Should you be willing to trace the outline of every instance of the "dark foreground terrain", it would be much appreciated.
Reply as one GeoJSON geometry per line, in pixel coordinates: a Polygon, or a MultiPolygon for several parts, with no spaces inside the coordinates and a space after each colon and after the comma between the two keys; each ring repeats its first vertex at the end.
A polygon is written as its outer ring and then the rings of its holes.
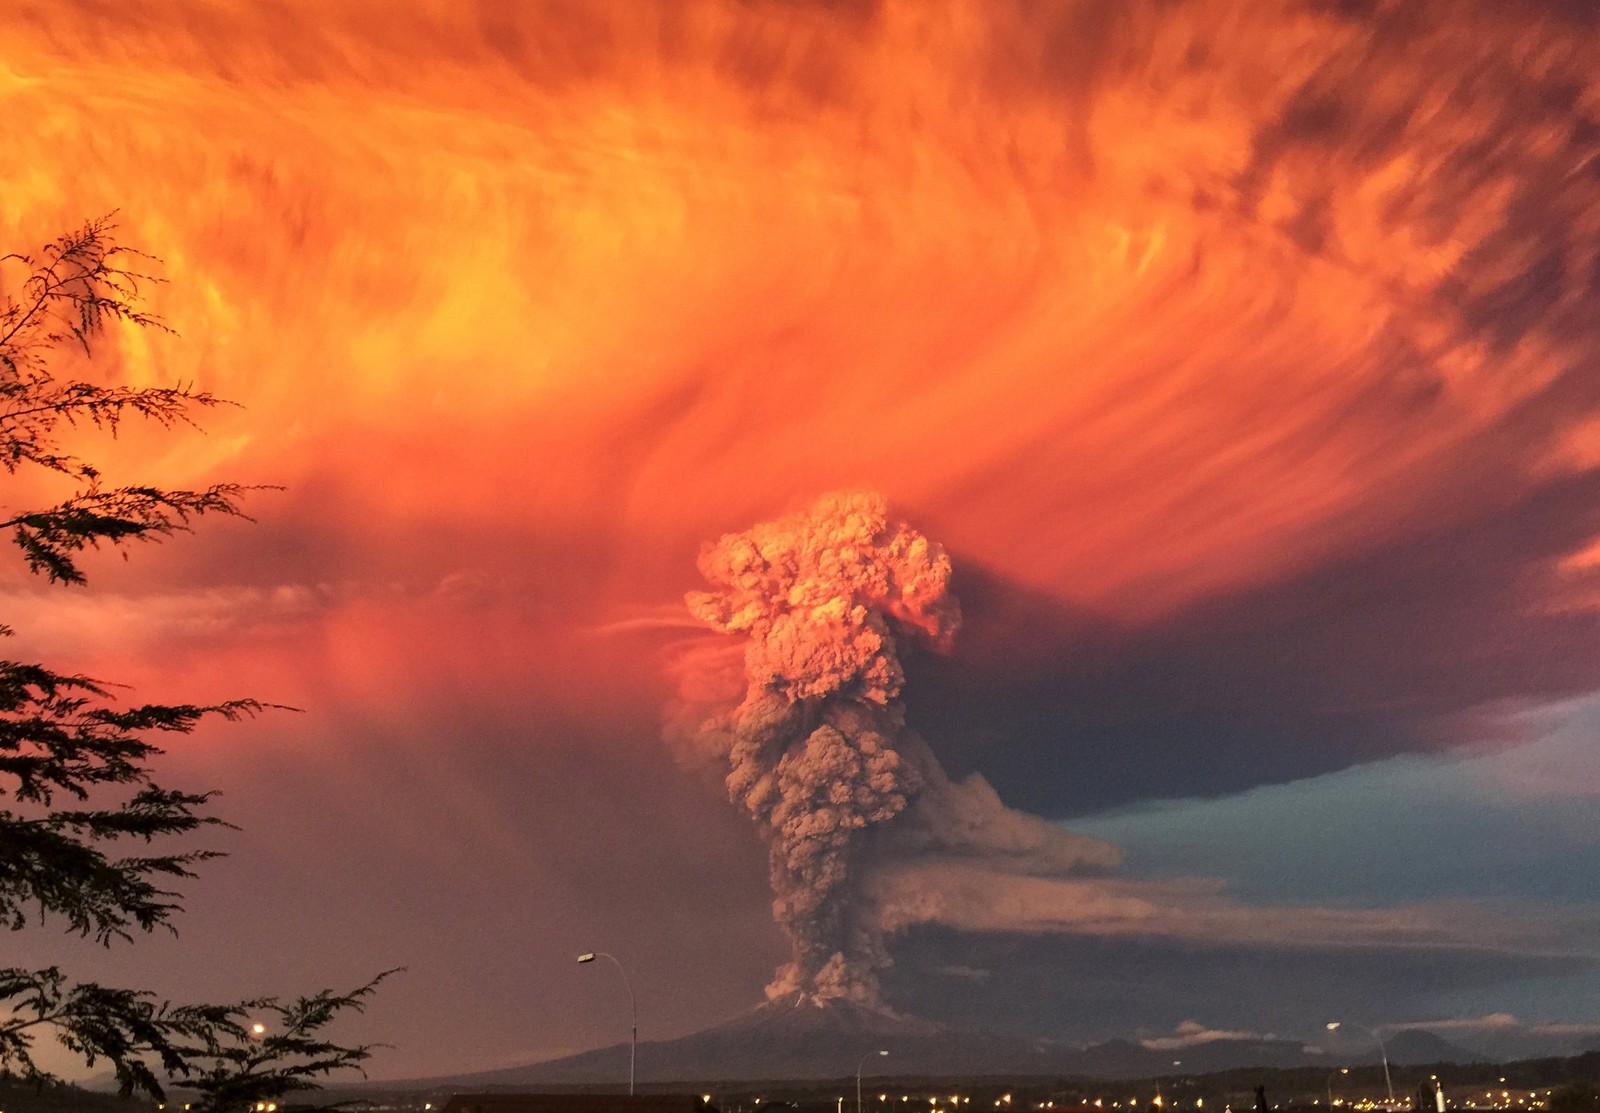
{"type": "MultiPolygon", "coordinates": [[[[1380,1065],[1359,1065],[1343,1075],[1336,1064],[1311,1067],[1246,1067],[1208,1073],[1187,1073],[1179,1066],[1164,1074],[1118,1080],[1072,1075],[1028,1075],[985,1072],[863,1075],[861,1113],[1010,1113],[1013,1109],[1059,1113],[1081,1108],[1116,1113],[1251,1113],[1257,1085],[1264,1087],[1269,1104],[1281,1113],[1328,1113],[1327,1096],[1330,1086],[1338,1109],[1359,1111],[1386,1097],[1384,1073],[1380,1065]]],[[[1538,1059],[1499,1064],[1442,1062],[1392,1067],[1391,1076],[1398,1108],[1409,1110],[1420,1087],[1438,1080],[1451,1110],[1498,1110],[1504,1113],[1600,1113],[1600,1050],[1575,1057],[1538,1059]]],[[[766,1109],[802,1113],[856,1113],[856,1087],[854,1074],[825,1080],[759,1081],[709,1077],[640,1085],[640,1092],[699,1093],[723,1113],[765,1113],[766,1109]]],[[[618,1092],[619,1086],[509,1084],[497,1086],[475,1082],[469,1086],[392,1089],[379,1084],[337,1094],[373,1101],[373,1108],[438,1111],[452,1092],[618,1092]]]]}
{"type": "MultiPolygon", "coordinates": [[[[1122,1113],[1251,1113],[1257,1086],[1264,1087],[1269,1104],[1279,1113],[1326,1113],[1329,1086],[1339,1109],[1362,1110],[1386,1095],[1381,1066],[1354,1066],[1347,1075],[1325,1064],[1314,1067],[1248,1067],[1208,1073],[1184,1073],[1180,1065],[1168,1073],[1117,1081],[1078,1075],[1003,1075],[995,1073],[864,1074],[861,1113],[1009,1113],[1023,1110],[1059,1113],[1082,1108],[1122,1113]]],[[[1451,1110],[1498,1110],[1502,1113],[1600,1113],[1600,1050],[1573,1057],[1534,1059],[1501,1064],[1444,1062],[1392,1067],[1391,1076],[1399,1107],[1409,1110],[1420,1086],[1438,1079],[1451,1110]]],[[[707,1078],[640,1085],[641,1092],[699,1093],[722,1113],[856,1113],[855,1078],[851,1075],[824,1080],[764,1081],[707,1078]]],[[[455,1092],[517,1092],[616,1093],[618,1085],[428,1085],[376,1083],[358,1087],[336,1087],[281,1104],[278,1113],[292,1113],[296,1106],[341,1103],[349,1110],[438,1111],[455,1092]]],[[[65,1086],[38,1087],[0,1080],[0,1113],[161,1113],[158,1104],[65,1086]]],[[[183,1109],[183,1095],[175,1093],[165,1110],[172,1113],[183,1109]]]]}

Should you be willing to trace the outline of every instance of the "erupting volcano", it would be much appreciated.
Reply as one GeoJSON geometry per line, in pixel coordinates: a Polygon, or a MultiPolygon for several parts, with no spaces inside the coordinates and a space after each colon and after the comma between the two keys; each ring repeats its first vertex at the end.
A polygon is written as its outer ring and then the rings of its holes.
{"type": "Polygon", "coordinates": [[[947,650],[961,622],[960,606],[950,590],[951,560],[940,545],[891,517],[884,499],[876,494],[838,493],[822,496],[808,509],[725,537],[702,551],[698,568],[713,588],[686,597],[691,614],[717,632],[745,636],[742,676],[719,676],[704,660],[683,672],[684,711],[670,734],[698,756],[726,760],[729,797],[755,820],[769,848],[774,917],[790,938],[793,954],[767,987],[768,1000],[882,1006],[878,973],[891,962],[884,941],[889,930],[918,918],[895,909],[895,886],[874,886],[910,858],[958,854],[976,860],[1008,859],[1011,869],[1061,874],[1116,864],[1116,849],[1007,809],[980,776],[952,784],[923,740],[905,724],[900,638],[947,650]]]}
{"type": "Polygon", "coordinates": [[[926,750],[907,729],[899,700],[904,680],[895,637],[919,635],[937,646],[947,645],[960,623],[959,605],[949,591],[951,563],[943,549],[903,523],[892,522],[883,499],[869,494],[832,494],[819,499],[810,509],[724,538],[703,550],[698,568],[714,588],[688,595],[690,612],[715,630],[749,636],[744,656],[745,692],[736,707],[704,719],[694,729],[704,747],[727,755],[729,796],[757,822],[769,847],[775,918],[790,937],[794,955],[766,988],[770,999],[797,995],[819,1004],[836,999],[878,1003],[877,971],[888,962],[880,930],[859,913],[859,874],[876,828],[900,817],[925,783],[926,750]]]}

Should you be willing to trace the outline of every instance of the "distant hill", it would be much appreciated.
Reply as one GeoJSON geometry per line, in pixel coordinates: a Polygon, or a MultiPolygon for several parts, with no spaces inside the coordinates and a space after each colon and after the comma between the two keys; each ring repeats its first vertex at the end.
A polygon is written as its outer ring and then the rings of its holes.
{"type": "Polygon", "coordinates": [[[1560,1027],[1518,1026],[1494,1029],[1457,1038],[1459,1043],[1488,1061],[1501,1062],[1522,1059],[1574,1056],[1600,1050],[1600,1031],[1566,1030],[1560,1027]]]}
{"type": "Polygon", "coordinates": [[[8,1113],[114,1113],[156,1113],[156,1102],[140,1099],[122,1099],[113,1094],[95,1093],[75,1085],[56,1083],[39,1086],[12,1080],[0,1080],[0,1109],[8,1113]]]}
{"type": "Polygon", "coordinates": [[[1421,1029],[1404,1029],[1388,1037],[1386,1042],[1389,1062],[1400,1065],[1417,1065],[1435,1063],[1466,1063],[1487,1061],[1487,1057],[1421,1029]]]}
{"type": "MultiPolygon", "coordinates": [[[[1469,1063],[1503,1063],[1521,1060],[1574,1057],[1600,1049],[1600,1027],[1562,1024],[1521,1024],[1509,1022],[1504,1025],[1450,1032],[1448,1038],[1424,1026],[1400,1029],[1385,1035],[1391,1062],[1408,1065],[1438,1062],[1469,1063]]],[[[1362,1057],[1376,1062],[1376,1047],[1371,1057],[1362,1057]]]]}

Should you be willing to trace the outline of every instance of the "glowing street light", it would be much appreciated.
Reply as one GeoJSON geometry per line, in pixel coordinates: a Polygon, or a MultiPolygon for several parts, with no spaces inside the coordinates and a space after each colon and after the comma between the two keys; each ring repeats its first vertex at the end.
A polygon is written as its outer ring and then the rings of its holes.
{"type": "Polygon", "coordinates": [[[637,1007],[635,995],[625,970],[619,960],[606,952],[587,952],[576,957],[579,964],[591,963],[598,958],[605,958],[615,965],[622,977],[630,998],[631,1018],[629,1088],[630,1097],[635,1093],[635,1071],[637,1036],[637,1007]]]}
{"type": "Polygon", "coordinates": [[[862,1113],[862,1069],[865,1061],[875,1055],[880,1057],[889,1055],[888,1050],[879,1050],[875,1052],[869,1052],[858,1061],[856,1073],[856,1107],[857,1113],[862,1113]]]}
{"type": "Polygon", "coordinates": [[[1331,1084],[1334,1077],[1341,1074],[1349,1075],[1349,1068],[1339,1068],[1339,1070],[1330,1073],[1327,1080],[1328,1105],[1330,1110],[1333,1108],[1333,1097],[1331,1088],[1331,1084]]]}
{"type": "MultiPolygon", "coordinates": [[[[1359,1025],[1352,1025],[1364,1031],[1376,1041],[1380,1049],[1384,1070],[1389,1104],[1395,1101],[1386,1049],[1383,1041],[1375,1030],[1359,1025]]],[[[1341,1022],[1334,1021],[1325,1025],[1328,1031],[1335,1031],[1341,1027],[1341,1022]]]]}

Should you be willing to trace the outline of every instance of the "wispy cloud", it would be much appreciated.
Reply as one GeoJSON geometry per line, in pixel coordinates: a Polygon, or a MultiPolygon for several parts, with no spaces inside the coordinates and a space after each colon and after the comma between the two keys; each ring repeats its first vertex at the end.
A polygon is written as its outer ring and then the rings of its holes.
{"type": "Polygon", "coordinates": [[[1298,948],[1501,951],[1510,954],[1600,958],[1600,905],[1580,914],[1569,906],[1545,907],[1469,901],[1359,908],[1306,905],[1247,904],[1228,898],[1220,881],[1196,878],[1156,880],[1022,876],[994,871],[981,863],[944,859],[891,865],[872,877],[868,892],[889,931],[932,923],[972,931],[1056,932],[1068,935],[1165,938],[1199,945],[1298,948]]]}
{"type": "Polygon", "coordinates": [[[1258,1040],[1275,1038],[1270,1035],[1241,1030],[1212,1029],[1194,1020],[1186,1020],[1177,1025],[1174,1035],[1140,1039],[1140,1043],[1145,1047],[1154,1050],[1175,1050],[1223,1040],[1258,1040]]]}

